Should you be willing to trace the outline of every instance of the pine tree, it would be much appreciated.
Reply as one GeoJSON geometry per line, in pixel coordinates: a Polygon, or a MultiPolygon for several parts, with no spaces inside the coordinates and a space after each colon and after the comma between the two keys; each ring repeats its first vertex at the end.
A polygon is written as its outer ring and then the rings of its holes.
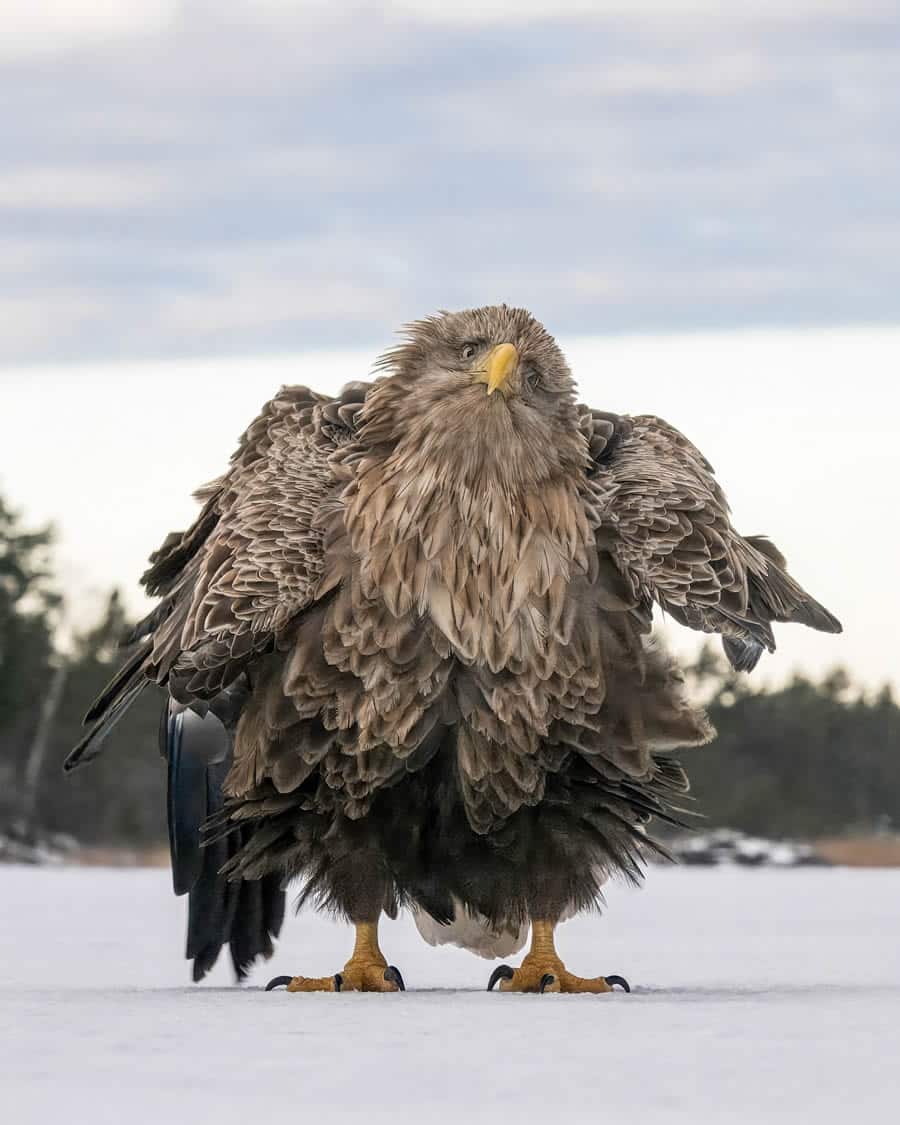
{"type": "Polygon", "coordinates": [[[0,822],[14,816],[21,800],[25,761],[39,720],[39,710],[34,704],[48,688],[52,677],[53,635],[61,600],[54,588],[50,566],[50,551],[53,539],[52,529],[25,530],[19,515],[0,496],[0,822]]]}
{"type": "Polygon", "coordinates": [[[84,843],[151,845],[165,840],[164,764],[158,750],[158,730],[163,701],[162,692],[149,685],[112,734],[101,757],[88,767],[71,775],[62,775],[61,763],[83,732],[81,724],[84,713],[116,669],[123,656],[118,643],[129,627],[118,591],[112,591],[97,624],[75,637],[66,688],[41,779],[40,822],[46,829],[75,835],[84,843]]]}

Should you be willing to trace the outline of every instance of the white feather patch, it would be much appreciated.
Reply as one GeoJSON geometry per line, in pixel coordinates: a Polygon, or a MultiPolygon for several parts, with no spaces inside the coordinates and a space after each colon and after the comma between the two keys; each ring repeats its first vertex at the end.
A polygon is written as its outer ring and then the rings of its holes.
{"type": "Polygon", "coordinates": [[[493,929],[483,915],[471,915],[458,901],[454,899],[455,915],[453,922],[448,925],[442,925],[421,909],[413,908],[414,921],[423,939],[431,946],[453,944],[488,959],[510,956],[523,948],[527,939],[529,928],[527,923],[515,931],[506,930],[498,931],[493,929]]]}
{"type": "MultiPolygon", "coordinates": [[[[432,946],[451,944],[465,949],[487,959],[504,958],[520,951],[526,943],[531,923],[525,923],[517,930],[495,930],[483,915],[470,913],[454,896],[454,921],[448,925],[443,925],[422,909],[413,906],[412,913],[417,929],[425,941],[432,946]]],[[[564,910],[558,920],[558,924],[566,921],[578,914],[571,902],[564,910]]],[[[600,885],[608,882],[608,872],[596,867],[595,872],[600,885]]]]}

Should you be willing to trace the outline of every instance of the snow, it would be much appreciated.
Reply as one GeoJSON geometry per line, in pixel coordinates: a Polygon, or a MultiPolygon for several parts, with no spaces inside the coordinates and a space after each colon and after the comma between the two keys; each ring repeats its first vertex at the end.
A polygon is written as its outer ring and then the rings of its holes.
{"type": "Polygon", "coordinates": [[[631,996],[528,996],[483,992],[492,965],[457,949],[426,947],[407,916],[382,925],[382,947],[404,973],[409,991],[398,995],[264,993],[259,986],[280,973],[326,974],[341,967],[350,946],[349,930],[310,912],[289,918],[276,956],[244,988],[234,988],[223,964],[203,986],[190,986],[181,953],[185,901],[173,899],[166,871],[0,867],[0,1102],[5,1120],[21,1125],[65,1121],[123,1125],[200,1123],[363,1122],[534,1120],[636,1122],[839,1122],[893,1118],[900,1098],[896,1043],[900,1017],[900,872],[827,869],[656,868],[641,891],[614,884],[604,916],[580,916],[559,929],[559,950],[576,973],[623,973],[635,988],[631,996]]]}

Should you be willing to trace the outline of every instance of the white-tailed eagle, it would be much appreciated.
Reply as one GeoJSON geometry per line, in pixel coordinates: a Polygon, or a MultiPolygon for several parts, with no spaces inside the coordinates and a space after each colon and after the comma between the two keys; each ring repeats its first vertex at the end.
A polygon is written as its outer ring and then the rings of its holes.
{"type": "Polygon", "coordinates": [[[578,404],[571,373],[555,339],[525,310],[498,306],[436,316],[411,325],[405,342],[382,358],[375,382],[351,384],[335,399],[296,385],[283,388],[248,428],[225,474],[200,490],[201,512],[190,530],[167,537],[142,580],[159,605],[133,633],[134,653],[88,714],[94,727],[67,761],[69,769],[97,753],[103,737],[146,683],[162,685],[170,696],[164,740],[170,771],[169,811],[176,889],[191,892],[188,952],[199,978],[227,943],[239,974],[258,954],[267,955],[281,922],[286,882],[356,925],[356,949],[342,971],[326,978],[284,978],[291,991],[400,988],[403,980],[377,947],[378,917],[409,905],[428,941],[455,941],[490,957],[521,949],[530,925],[533,945],[520,968],[500,967],[493,976],[507,989],[602,992],[620,979],[571,975],[554,950],[553,929],[560,918],[596,904],[603,880],[616,871],[637,879],[642,855],[654,846],[642,827],[651,817],[670,818],[688,781],[672,750],[704,743],[713,735],[706,717],[686,696],[678,668],[649,636],[654,604],[685,626],[721,635],[732,666],[747,671],[774,645],[773,623],[794,622],[836,633],[840,623],[795,582],[771,541],[738,534],[709,463],[683,435],[656,416],[620,417],[578,404]]]}

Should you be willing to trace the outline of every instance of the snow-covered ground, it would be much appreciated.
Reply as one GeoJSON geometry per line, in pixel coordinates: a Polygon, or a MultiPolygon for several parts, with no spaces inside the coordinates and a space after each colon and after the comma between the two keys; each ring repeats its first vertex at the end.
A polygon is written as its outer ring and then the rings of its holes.
{"type": "Polygon", "coordinates": [[[631,996],[529,996],[483,992],[492,965],[461,951],[424,946],[407,916],[382,926],[383,949],[404,972],[409,992],[394,995],[264,993],[259,986],[275,973],[332,973],[346,960],[348,930],[309,912],[289,919],[274,960],[257,970],[250,987],[232,988],[224,964],[203,987],[190,986],[181,953],[184,901],[173,899],[165,871],[0,868],[0,1104],[3,1120],[20,1125],[71,1123],[262,1125],[311,1122],[492,1122],[545,1120],[581,1122],[806,1123],[894,1120],[900,1103],[900,871],[691,869],[652,869],[642,892],[613,885],[606,915],[576,918],[559,930],[559,949],[576,973],[623,973],[635,988],[631,996]]]}

